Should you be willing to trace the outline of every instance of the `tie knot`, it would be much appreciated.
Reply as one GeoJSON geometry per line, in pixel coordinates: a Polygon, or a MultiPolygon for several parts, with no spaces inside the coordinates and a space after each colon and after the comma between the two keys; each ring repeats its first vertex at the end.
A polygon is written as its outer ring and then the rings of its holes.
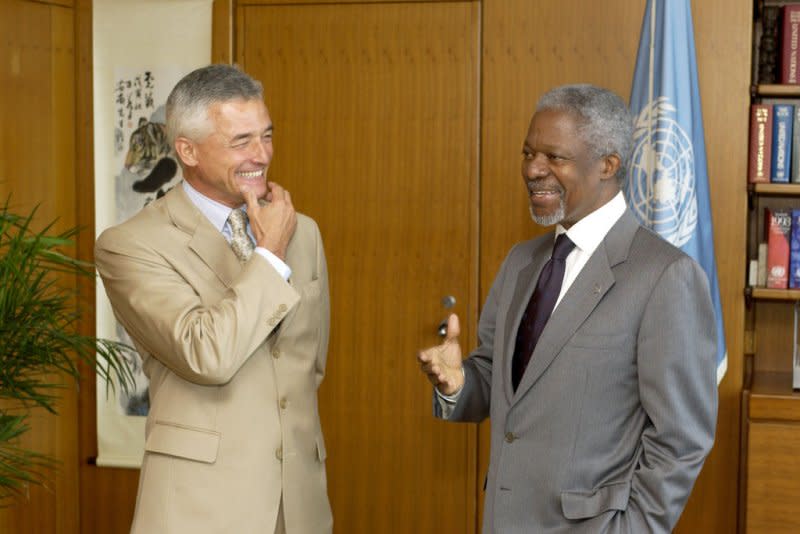
{"type": "Polygon", "coordinates": [[[552,255],[552,259],[562,260],[566,259],[566,258],[573,249],[575,245],[569,238],[566,233],[561,233],[556,239],[552,255]]]}

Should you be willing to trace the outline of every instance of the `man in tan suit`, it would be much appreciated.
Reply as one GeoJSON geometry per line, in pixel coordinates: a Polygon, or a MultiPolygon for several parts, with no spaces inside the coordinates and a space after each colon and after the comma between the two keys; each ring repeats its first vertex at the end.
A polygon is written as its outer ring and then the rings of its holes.
{"type": "Polygon", "coordinates": [[[325,533],[333,529],[326,485],[325,450],[318,413],[317,390],[324,373],[329,327],[327,271],[319,230],[310,218],[295,213],[288,191],[265,179],[272,156],[272,123],[264,103],[261,84],[233,66],[214,65],[191,72],[176,85],[167,102],[167,133],[182,166],[185,181],[127,221],[102,233],[96,244],[96,262],[115,313],[135,343],[150,381],[150,409],[146,426],[146,443],[132,532],[136,534],[325,533]]]}

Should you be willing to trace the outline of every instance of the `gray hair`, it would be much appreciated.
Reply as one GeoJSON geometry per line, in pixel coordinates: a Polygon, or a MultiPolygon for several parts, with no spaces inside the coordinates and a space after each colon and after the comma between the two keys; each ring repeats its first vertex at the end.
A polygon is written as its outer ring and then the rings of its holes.
{"type": "Polygon", "coordinates": [[[166,134],[171,147],[178,136],[183,136],[193,140],[200,140],[211,133],[211,126],[209,122],[208,109],[212,104],[238,99],[249,100],[256,99],[263,100],[263,85],[235,66],[223,64],[214,64],[194,70],[179,81],[169,95],[166,105],[166,134]]]}
{"type": "Polygon", "coordinates": [[[622,186],[625,182],[633,146],[633,116],[628,107],[618,95],[606,89],[587,84],[578,84],[557,87],[544,94],[537,104],[536,111],[549,110],[558,110],[570,113],[579,120],[578,131],[581,138],[592,151],[594,156],[598,158],[612,154],[618,154],[621,163],[616,175],[618,184],[622,186]]]}

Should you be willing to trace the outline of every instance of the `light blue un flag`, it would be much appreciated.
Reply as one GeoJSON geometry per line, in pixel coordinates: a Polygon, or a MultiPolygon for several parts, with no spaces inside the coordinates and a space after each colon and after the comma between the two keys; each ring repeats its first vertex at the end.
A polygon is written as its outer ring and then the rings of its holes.
{"type": "Polygon", "coordinates": [[[708,278],[715,311],[718,336],[717,381],[721,381],[727,367],[727,355],[721,309],[719,287],[714,252],[704,134],[699,92],[690,0],[648,0],[643,22],[630,103],[635,119],[634,150],[625,191],[628,204],[642,223],[691,256],[704,268],[708,278]]]}

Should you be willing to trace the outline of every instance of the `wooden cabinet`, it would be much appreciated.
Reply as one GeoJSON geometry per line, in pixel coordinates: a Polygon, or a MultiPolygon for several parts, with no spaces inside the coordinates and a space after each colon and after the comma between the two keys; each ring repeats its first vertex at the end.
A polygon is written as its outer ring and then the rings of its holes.
{"type": "Polygon", "coordinates": [[[800,531],[800,518],[797,503],[800,498],[800,420],[800,394],[792,391],[791,372],[779,372],[761,371],[753,374],[749,390],[745,390],[748,419],[745,426],[747,454],[747,468],[745,472],[747,497],[746,518],[746,533],[795,533],[800,531]]]}
{"type": "MultiPolygon", "coordinates": [[[[747,533],[760,532],[775,534],[784,533],[795,533],[800,531],[800,514],[798,514],[797,499],[800,494],[800,479],[797,475],[800,470],[800,425],[795,421],[760,421],[752,420],[748,428],[750,453],[748,457],[747,483],[748,489],[747,533]]],[[[752,403],[770,403],[767,398],[752,403]]]]}

